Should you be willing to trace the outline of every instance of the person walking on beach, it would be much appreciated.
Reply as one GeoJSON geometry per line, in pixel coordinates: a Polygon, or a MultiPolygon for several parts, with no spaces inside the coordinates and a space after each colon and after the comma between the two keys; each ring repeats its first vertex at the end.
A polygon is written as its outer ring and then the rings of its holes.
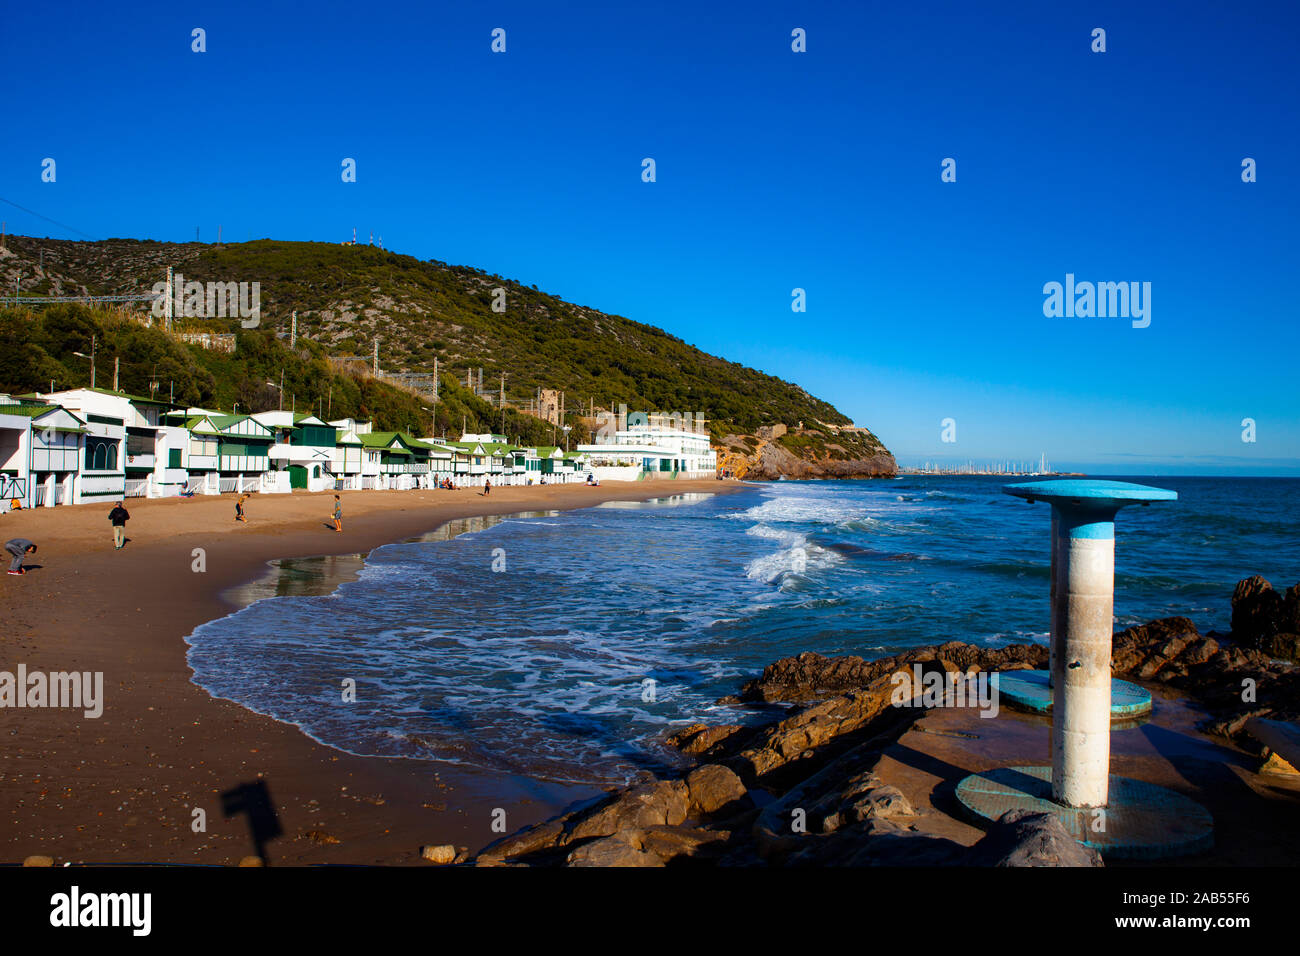
{"type": "Polygon", "coordinates": [[[124,524],[131,518],[124,506],[124,501],[120,501],[111,511],[108,516],[113,528],[115,549],[123,549],[125,542],[124,524]]]}
{"type": "Polygon", "coordinates": [[[246,522],[246,517],[244,512],[243,503],[249,496],[244,494],[236,501],[236,509],[235,520],[239,522],[246,522]]]}
{"type": "Polygon", "coordinates": [[[27,572],[23,567],[23,561],[26,555],[33,554],[37,551],[37,545],[26,539],[16,538],[5,542],[5,550],[14,557],[7,574],[14,575],[22,575],[27,572]]]}
{"type": "Polygon", "coordinates": [[[485,478],[483,495],[486,497],[490,494],[491,486],[489,478],[485,478]]]}
{"type": "Polygon", "coordinates": [[[342,532],[342,510],[340,497],[337,493],[334,497],[335,504],[333,518],[335,532],[342,532]]]}

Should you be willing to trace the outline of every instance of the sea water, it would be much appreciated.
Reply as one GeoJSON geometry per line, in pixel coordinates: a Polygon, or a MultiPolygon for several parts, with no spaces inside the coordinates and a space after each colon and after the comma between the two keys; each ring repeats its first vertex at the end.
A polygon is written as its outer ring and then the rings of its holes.
{"type": "MultiPolygon", "coordinates": [[[[753,712],[716,703],[776,659],[805,651],[872,658],[951,639],[991,646],[1047,640],[1050,511],[1001,493],[1006,478],[910,477],[860,482],[779,482],[719,495],[671,495],[643,503],[609,503],[584,510],[454,522],[431,536],[378,548],[368,556],[354,579],[323,593],[295,593],[290,566],[279,592],[199,628],[189,639],[196,683],[213,693],[298,726],[323,743],[357,754],[436,759],[550,779],[617,784],[639,769],[661,770],[676,760],[663,735],[688,723],[756,720],[753,712]],[[347,681],[355,682],[355,701],[345,700],[347,681]]],[[[1115,627],[1186,614],[1203,630],[1228,630],[1232,586],[1242,577],[1260,572],[1282,588],[1300,580],[1300,479],[1161,478],[1140,480],[1179,491],[1179,502],[1124,509],[1116,524],[1115,627]]]]}

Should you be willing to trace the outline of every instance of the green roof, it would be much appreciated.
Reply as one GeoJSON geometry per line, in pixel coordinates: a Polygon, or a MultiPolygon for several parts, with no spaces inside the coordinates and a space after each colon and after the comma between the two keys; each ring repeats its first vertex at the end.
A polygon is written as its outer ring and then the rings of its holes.
{"type": "Polygon", "coordinates": [[[192,432],[200,423],[206,421],[210,424],[213,424],[211,420],[208,416],[193,416],[184,420],[184,427],[192,432]]]}
{"type": "Polygon", "coordinates": [[[208,416],[209,420],[219,429],[224,429],[247,418],[248,416],[229,414],[216,415],[208,416]]]}
{"type": "Polygon", "coordinates": [[[412,453],[405,447],[391,447],[394,440],[398,441],[400,445],[405,445],[412,441],[409,437],[397,432],[373,432],[357,436],[364,447],[382,449],[394,454],[409,455],[412,453]]]}
{"type": "Polygon", "coordinates": [[[0,415],[9,415],[35,417],[50,411],[61,406],[48,405],[14,404],[0,404],[0,415]]]}

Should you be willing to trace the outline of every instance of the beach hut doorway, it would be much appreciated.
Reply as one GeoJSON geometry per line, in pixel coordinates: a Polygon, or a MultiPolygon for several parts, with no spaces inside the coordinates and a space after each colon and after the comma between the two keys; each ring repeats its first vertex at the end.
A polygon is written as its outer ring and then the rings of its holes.
{"type": "Polygon", "coordinates": [[[290,465],[288,469],[290,478],[290,487],[293,489],[306,489],[308,484],[308,473],[306,467],[299,465],[290,465]]]}

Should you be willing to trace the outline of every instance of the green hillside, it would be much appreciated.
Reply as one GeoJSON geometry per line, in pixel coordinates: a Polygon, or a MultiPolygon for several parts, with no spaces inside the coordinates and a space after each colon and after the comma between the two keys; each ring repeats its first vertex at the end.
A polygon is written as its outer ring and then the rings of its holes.
{"type": "MultiPolygon", "coordinates": [[[[501,413],[465,389],[466,373],[481,368],[485,387],[495,395],[504,373],[507,402],[520,405],[542,388],[564,391],[569,424],[578,426],[575,440],[590,440],[578,422],[579,412],[624,404],[631,410],[701,413],[711,420],[715,439],[775,423],[838,426],[852,424],[847,416],[797,385],[704,352],[656,327],[569,303],[531,287],[473,268],[426,261],[373,247],[269,240],[220,245],[115,239],[86,243],[10,236],[11,258],[0,263],[10,289],[16,276],[25,295],[148,293],[170,265],[188,280],[261,283],[262,324],[256,331],[240,330],[237,320],[193,319],[180,324],[192,330],[239,332],[239,351],[232,356],[162,341],[147,347],[129,344],[149,329],[113,332],[113,348],[135,348],[145,366],[165,360],[164,381],[186,382],[175,394],[207,404],[274,407],[279,396],[265,384],[286,369],[285,396],[296,395],[299,408],[332,405],[335,416],[368,407],[383,427],[404,427],[403,418],[427,422],[435,431],[501,430],[501,413]],[[342,371],[328,359],[370,358],[377,338],[381,368],[388,373],[432,374],[436,357],[442,386],[436,413],[421,398],[342,371]],[[284,342],[293,310],[298,310],[298,355],[288,357],[284,342]],[[493,311],[498,289],[504,290],[505,312],[493,311]]],[[[57,314],[48,305],[40,308],[50,329],[30,343],[41,351],[32,364],[5,362],[12,375],[0,377],[0,388],[55,377],[35,370],[52,361],[70,376],[84,371],[85,360],[68,359],[67,350],[87,351],[87,336],[77,337],[73,312],[57,314]]],[[[851,458],[889,455],[866,429],[840,435],[837,454],[851,458]]],[[[507,411],[506,432],[530,440],[550,439],[551,426],[507,411]]],[[[123,379],[135,391],[156,377],[151,367],[124,368],[123,379]]]]}
{"type": "MultiPolygon", "coordinates": [[[[446,377],[436,414],[424,399],[367,376],[338,370],[326,359],[323,347],[307,341],[292,351],[269,330],[239,330],[236,352],[231,354],[190,345],[110,311],[73,304],[62,304],[36,309],[0,309],[0,393],[17,394],[90,385],[90,361],[75,354],[96,352],[96,385],[111,388],[114,359],[119,361],[119,389],[132,394],[154,395],[180,404],[252,412],[280,408],[278,387],[283,371],[284,407],[320,413],[334,419],[349,417],[375,421],[378,430],[405,430],[417,435],[461,433],[462,425],[472,431],[500,430],[501,412],[446,377]]],[[[530,443],[552,442],[554,429],[537,419],[507,409],[505,423],[508,434],[530,443]]]]}

